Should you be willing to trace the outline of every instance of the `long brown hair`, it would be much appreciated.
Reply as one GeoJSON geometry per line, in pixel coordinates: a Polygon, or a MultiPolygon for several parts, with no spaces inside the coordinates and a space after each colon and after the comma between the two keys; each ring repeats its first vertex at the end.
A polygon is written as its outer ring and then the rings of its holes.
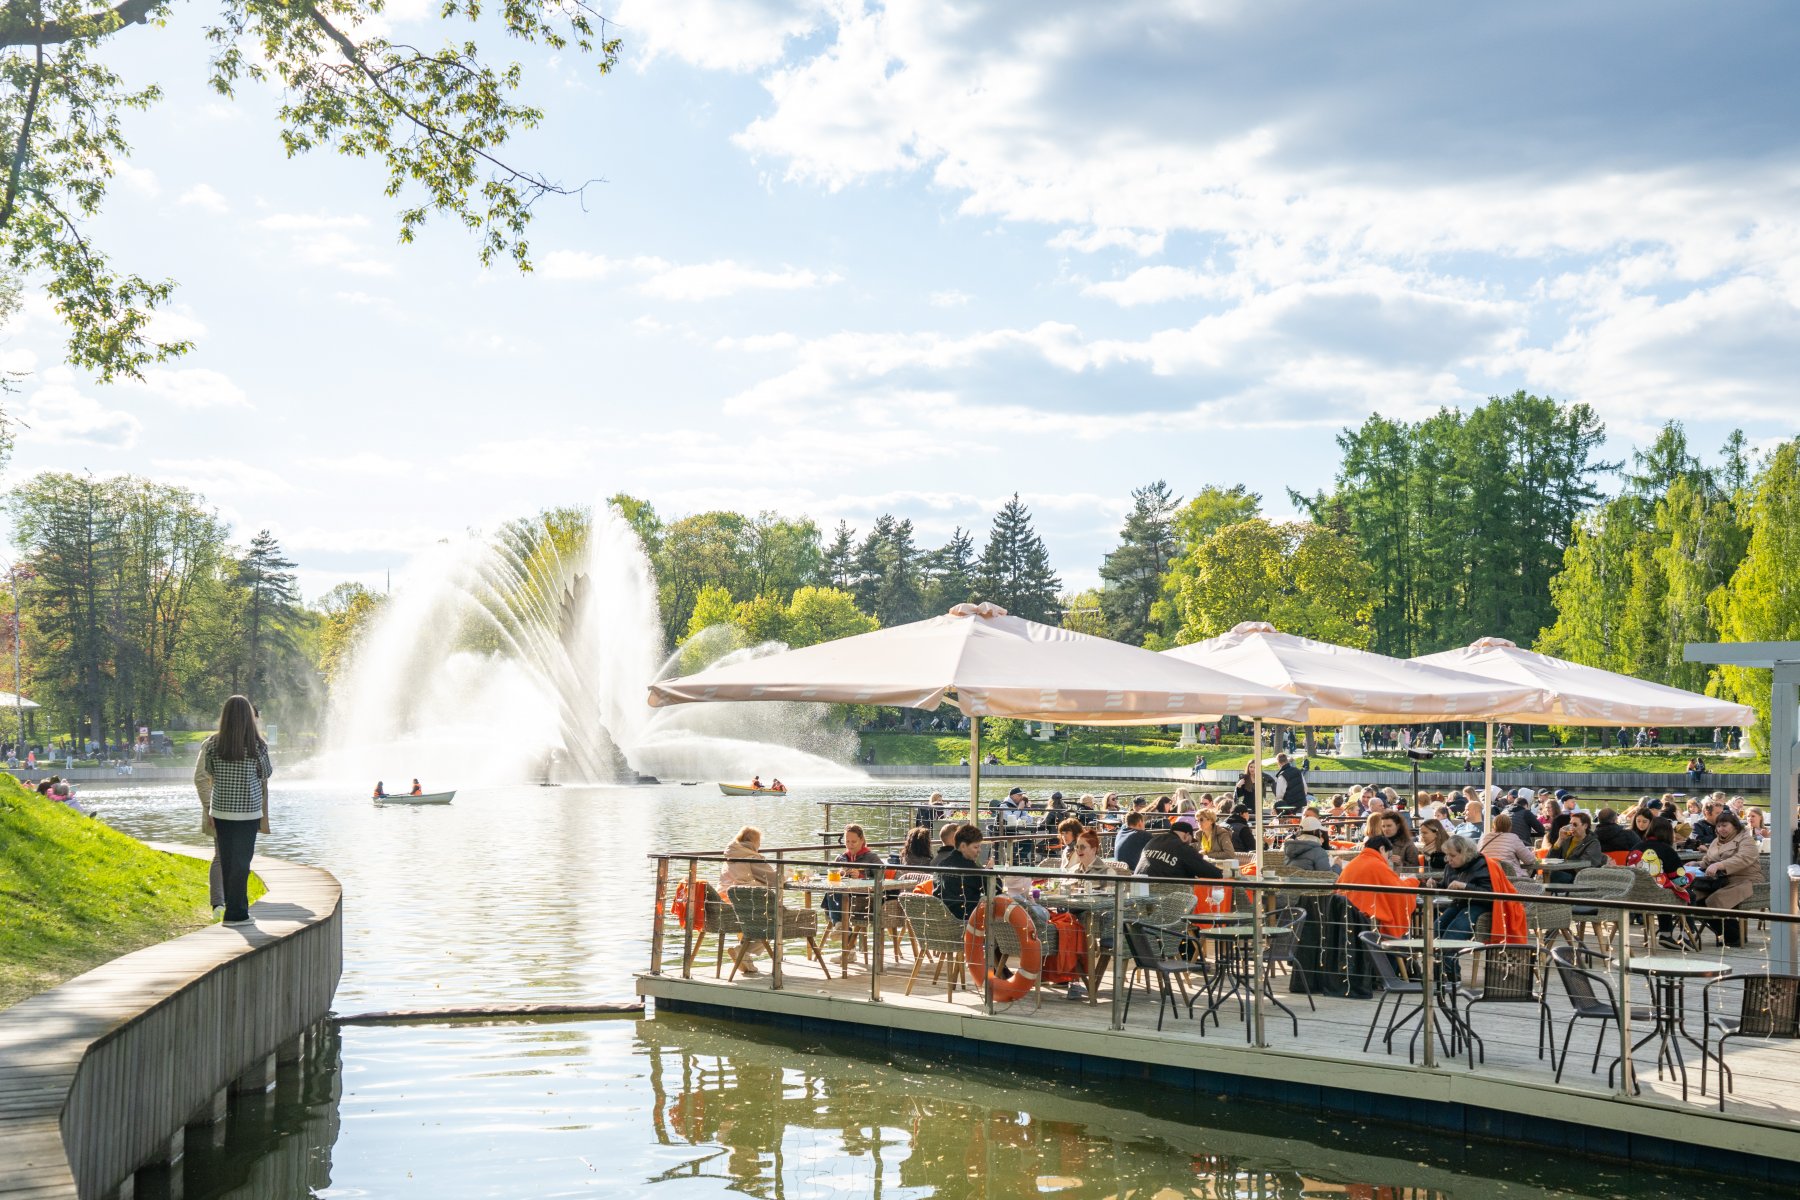
{"type": "Polygon", "coordinates": [[[215,754],[222,760],[241,760],[255,758],[262,742],[257,730],[255,711],[250,701],[243,695],[233,695],[224,702],[221,710],[218,729],[214,739],[215,754]]]}

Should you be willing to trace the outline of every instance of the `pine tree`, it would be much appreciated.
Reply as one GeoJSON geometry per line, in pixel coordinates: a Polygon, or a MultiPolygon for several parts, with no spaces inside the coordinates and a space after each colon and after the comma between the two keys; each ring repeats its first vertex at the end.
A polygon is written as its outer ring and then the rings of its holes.
{"type": "MultiPolygon", "coordinates": [[[[285,624],[293,616],[298,597],[293,568],[296,564],[283,556],[278,542],[268,529],[263,529],[253,538],[248,552],[240,561],[237,583],[245,589],[246,685],[259,689],[267,677],[267,661],[275,651],[289,648],[291,640],[285,624]]],[[[233,678],[233,689],[238,690],[239,680],[233,678]]]]}
{"type": "Polygon", "coordinates": [[[1029,511],[1015,493],[994,519],[978,570],[977,591],[979,598],[1000,604],[1013,615],[1045,623],[1058,624],[1061,581],[1051,568],[1045,544],[1034,531],[1029,511]]]}
{"type": "Polygon", "coordinates": [[[972,535],[957,525],[950,538],[944,545],[926,556],[924,566],[926,585],[926,610],[928,615],[942,615],[955,605],[968,602],[974,594],[977,565],[974,554],[972,535]]]}
{"type": "Polygon", "coordinates": [[[1134,645],[1142,644],[1151,630],[1151,611],[1160,596],[1166,573],[1178,550],[1173,517],[1179,502],[1163,479],[1133,490],[1133,507],[1121,532],[1121,545],[1106,556],[1099,573],[1105,585],[1098,597],[1100,615],[1109,636],[1134,645]]]}
{"type": "Polygon", "coordinates": [[[878,549],[879,577],[875,591],[875,615],[884,628],[918,620],[925,615],[921,557],[914,543],[912,522],[907,518],[891,524],[885,543],[878,549]]]}
{"type": "Polygon", "coordinates": [[[894,517],[884,513],[877,517],[870,531],[860,544],[856,552],[854,570],[848,583],[859,610],[873,614],[877,613],[877,593],[880,588],[884,549],[892,536],[895,524],[894,517]]]}
{"type": "Polygon", "coordinates": [[[826,586],[845,591],[851,590],[855,568],[855,548],[853,540],[854,531],[845,521],[839,520],[833,540],[823,553],[820,569],[820,574],[826,586]]]}

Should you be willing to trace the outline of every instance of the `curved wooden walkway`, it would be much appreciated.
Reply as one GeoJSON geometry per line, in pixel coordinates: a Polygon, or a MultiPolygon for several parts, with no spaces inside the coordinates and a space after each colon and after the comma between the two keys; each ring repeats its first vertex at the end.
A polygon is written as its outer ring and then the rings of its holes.
{"type": "MultiPolygon", "coordinates": [[[[121,957],[0,1013],[0,1200],[89,1200],[127,1190],[138,1167],[180,1158],[186,1124],[222,1113],[223,1090],[235,1083],[247,1088],[272,1086],[276,1054],[295,1052],[307,1029],[326,1014],[342,970],[341,887],[328,872],[259,856],[252,865],[269,890],[252,909],[256,928],[213,926],[121,957]]],[[[210,850],[156,844],[162,851],[210,858],[210,850]]]]}

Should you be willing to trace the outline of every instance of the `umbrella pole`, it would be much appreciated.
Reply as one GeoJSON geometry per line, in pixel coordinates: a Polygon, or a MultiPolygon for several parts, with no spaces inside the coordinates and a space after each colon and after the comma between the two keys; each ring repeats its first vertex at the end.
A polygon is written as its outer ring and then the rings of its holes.
{"type": "Polygon", "coordinates": [[[1250,764],[1253,770],[1254,821],[1255,827],[1255,869],[1258,879],[1262,879],[1264,832],[1261,757],[1262,749],[1262,720],[1256,717],[1253,721],[1253,750],[1250,764]]]}
{"type": "Polygon", "coordinates": [[[981,827],[981,815],[979,811],[979,793],[981,758],[980,754],[981,740],[981,719],[979,715],[970,715],[970,752],[969,757],[970,779],[970,791],[969,812],[971,822],[981,827]]]}
{"type": "Polygon", "coordinates": [[[1493,787],[1493,748],[1495,732],[1495,723],[1489,720],[1486,724],[1486,740],[1484,750],[1485,769],[1483,799],[1485,805],[1493,787]]]}

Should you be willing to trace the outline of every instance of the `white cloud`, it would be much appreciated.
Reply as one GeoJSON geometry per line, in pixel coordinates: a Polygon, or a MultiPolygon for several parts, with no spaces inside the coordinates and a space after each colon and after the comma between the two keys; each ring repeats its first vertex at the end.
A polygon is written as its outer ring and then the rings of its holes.
{"type": "Polygon", "coordinates": [[[277,213],[258,219],[257,226],[272,233],[285,234],[287,250],[295,260],[306,265],[335,270],[356,275],[388,275],[394,273],[392,264],[375,257],[367,246],[351,232],[366,229],[370,222],[362,215],[277,213]]]}
{"type": "Polygon", "coordinates": [[[147,335],[154,341],[169,342],[180,340],[197,341],[206,335],[207,327],[194,314],[188,305],[177,305],[172,308],[157,309],[152,315],[146,330],[147,335]]]}
{"type": "Polygon", "coordinates": [[[152,459],[152,465],[160,476],[169,482],[179,484],[203,495],[216,493],[237,494],[275,494],[295,491],[293,484],[276,471],[237,460],[217,457],[186,459],[152,459]]]}
{"type": "Polygon", "coordinates": [[[558,250],[547,253],[537,264],[535,270],[545,278],[563,280],[595,280],[609,277],[628,265],[625,261],[612,259],[602,255],[579,251],[558,250]]]}
{"type": "Polygon", "coordinates": [[[35,390],[16,413],[22,427],[17,437],[21,444],[87,445],[127,450],[134,445],[142,426],[138,418],[127,412],[108,408],[75,388],[67,371],[58,369],[46,373],[46,382],[35,390]]]}
{"type": "Polygon", "coordinates": [[[800,343],[800,339],[794,334],[786,332],[778,332],[773,334],[751,335],[740,337],[722,337],[714,343],[715,348],[724,351],[739,350],[752,353],[762,353],[796,348],[800,343]]]}
{"type": "Polygon", "coordinates": [[[128,162],[115,161],[113,168],[114,174],[134,191],[149,198],[155,198],[161,194],[160,184],[154,172],[150,169],[138,167],[128,162]]]}
{"type": "Polygon", "coordinates": [[[949,289],[932,292],[929,297],[930,304],[935,307],[945,308],[962,307],[968,305],[973,298],[969,293],[955,289],[949,289]]]}
{"type": "Polygon", "coordinates": [[[1229,278],[1166,265],[1139,268],[1123,279],[1089,283],[1082,288],[1083,294],[1100,297],[1126,307],[1186,298],[1218,296],[1232,289],[1233,281],[1229,278]]]}
{"type": "Polygon", "coordinates": [[[1113,248],[1124,248],[1142,257],[1160,253],[1164,248],[1167,239],[1162,232],[1145,232],[1122,229],[1093,229],[1085,232],[1067,228],[1051,238],[1048,243],[1054,249],[1071,249],[1090,254],[1113,248]]]}
{"type": "Polygon", "coordinates": [[[194,207],[215,215],[225,214],[230,211],[230,205],[222,194],[208,184],[202,182],[194,185],[185,191],[178,199],[178,204],[194,207]]]}
{"type": "Polygon", "coordinates": [[[706,68],[740,71],[771,64],[780,57],[789,40],[806,35],[816,27],[827,5],[818,0],[623,0],[613,15],[620,29],[626,31],[627,43],[648,62],[667,55],[706,68]]]}
{"type": "Polygon", "coordinates": [[[358,452],[303,458],[298,465],[310,472],[341,474],[360,477],[382,477],[408,471],[412,466],[391,456],[371,451],[358,452]]]}
{"type": "Polygon", "coordinates": [[[119,386],[134,390],[142,390],[185,409],[250,406],[247,396],[229,377],[218,371],[204,368],[146,368],[142,381],[121,381],[119,386]]]}
{"type": "Polygon", "coordinates": [[[665,265],[638,286],[641,292],[662,299],[682,301],[696,301],[720,298],[746,291],[769,290],[799,290],[832,285],[840,281],[838,274],[786,267],[778,270],[757,269],[729,259],[689,265],[665,265]]]}
{"type": "Polygon", "coordinates": [[[602,447],[586,435],[577,434],[569,436],[504,439],[482,443],[471,452],[453,457],[449,464],[460,473],[496,479],[570,479],[591,476],[602,447]]]}

